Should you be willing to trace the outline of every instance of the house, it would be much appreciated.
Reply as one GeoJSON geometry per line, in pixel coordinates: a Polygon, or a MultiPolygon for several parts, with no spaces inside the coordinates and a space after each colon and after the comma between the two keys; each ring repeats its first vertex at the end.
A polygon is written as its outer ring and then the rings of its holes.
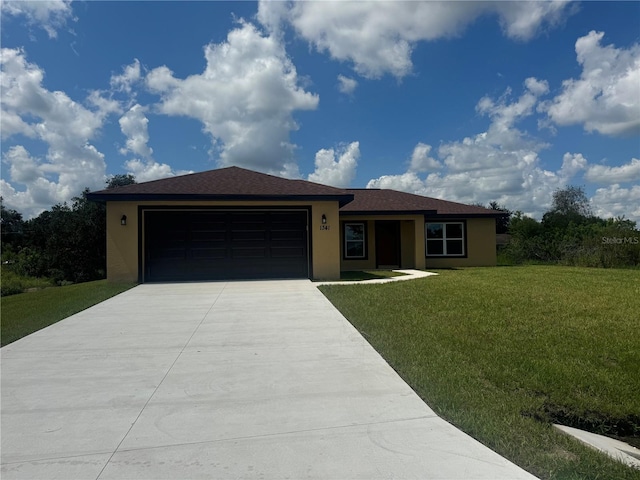
{"type": "Polygon", "coordinates": [[[130,185],[89,193],[88,199],[107,203],[107,276],[109,280],[141,282],[260,278],[309,278],[321,280],[340,278],[340,271],[382,268],[429,268],[496,265],[495,220],[501,213],[492,210],[385,189],[341,189],[301,180],[285,179],[236,167],[230,167],[130,185]]]}

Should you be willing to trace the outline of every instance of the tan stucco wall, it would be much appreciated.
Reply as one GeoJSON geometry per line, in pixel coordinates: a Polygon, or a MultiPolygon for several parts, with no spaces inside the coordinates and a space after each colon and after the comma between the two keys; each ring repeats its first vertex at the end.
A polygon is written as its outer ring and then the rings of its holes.
{"type": "Polygon", "coordinates": [[[424,215],[404,215],[352,216],[344,215],[340,217],[341,224],[340,240],[340,267],[343,271],[366,270],[376,269],[375,242],[375,221],[380,220],[399,220],[401,232],[401,268],[414,268],[423,269],[425,265],[424,250],[424,215]],[[366,259],[356,260],[343,258],[344,238],[342,231],[342,223],[347,222],[363,222],[367,222],[367,249],[368,255],[366,259]]]}
{"type": "MultiPolygon", "coordinates": [[[[467,237],[467,256],[459,258],[445,258],[425,257],[425,221],[422,215],[414,216],[344,216],[340,217],[341,225],[345,222],[367,221],[367,237],[368,258],[361,260],[343,260],[344,238],[341,230],[340,237],[340,254],[341,262],[340,267],[342,271],[376,269],[375,249],[375,220],[400,220],[401,232],[401,268],[415,268],[419,269],[473,266],[496,266],[495,229],[495,218],[478,218],[466,219],[467,237]]],[[[460,221],[454,219],[450,221],[460,221]]]]}
{"type": "Polygon", "coordinates": [[[120,202],[107,202],[107,229],[107,277],[109,281],[120,282],[138,282],[138,215],[137,204],[120,202]],[[123,214],[127,216],[127,226],[122,226],[120,222],[123,214]]]}
{"type": "Polygon", "coordinates": [[[467,258],[458,258],[452,257],[448,258],[426,257],[426,269],[433,268],[445,268],[471,266],[496,266],[495,219],[491,218],[472,218],[466,220],[467,250],[467,258]]]}
{"type": "Polygon", "coordinates": [[[312,273],[314,279],[321,280],[339,279],[340,269],[340,226],[337,202],[205,202],[107,202],[107,278],[111,281],[123,281],[134,282],[138,281],[138,262],[139,230],[138,207],[157,207],[166,206],[187,208],[196,206],[217,208],[224,207],[311,207],[311,215],[309,232],[312,273]],[[127,226],[121,226],[119,222],[123,214],[127,216],[127,226]],[[327,217],[326,227],[322,228],[321,218],[323,214],[327,217]]]}

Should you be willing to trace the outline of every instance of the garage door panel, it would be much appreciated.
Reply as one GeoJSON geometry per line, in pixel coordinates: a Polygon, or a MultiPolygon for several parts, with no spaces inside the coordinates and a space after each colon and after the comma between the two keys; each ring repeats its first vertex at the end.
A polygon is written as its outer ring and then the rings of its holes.
{"type": "Polygon", "coordinates": [[[228,258],[228,252],[226,248],[191,248],[192,258],[197,260],[214,259],[218,260],[228,258]]]}
{"type": "Polygon", "coordinates": [[[232,258],[237,259],[256,259],[254,258],[263,259],[266,255],[266,248],[262,247],[232,247],[232,258]]]}
{"type": "Polygon", "coordinates": [[[151,211],[145,211],[145,250],[144,281],[196,280],[258,278],[308,278],[307,211],[258,212],[226,211],[151,211]]]}
{"type": "Polygon", "coordinates": [[[263,230],[250,230],[246,231],[231,231],[231,241],[255,241],[264,242],[266,239],[266,232],[263,230]]]}
{"type": "Polygon", "coordinates": [[[282,247],[271,247],[271,258],[298,258],[304,255],[304,249],[300,248],[282,247]]]}

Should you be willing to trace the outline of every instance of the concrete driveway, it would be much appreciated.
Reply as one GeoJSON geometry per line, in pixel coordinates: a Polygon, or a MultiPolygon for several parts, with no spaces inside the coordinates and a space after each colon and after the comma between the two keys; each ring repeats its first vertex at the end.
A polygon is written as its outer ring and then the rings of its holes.
{"type": "Polygon", "coordinates": [[[2,371],[1,479],[134,479],[291,478],[346,479],[351,478],[532,479],[528,474],[436,416],[309,281],[271,281],[162,284],[144,284],[1,349],[2,371]]]}

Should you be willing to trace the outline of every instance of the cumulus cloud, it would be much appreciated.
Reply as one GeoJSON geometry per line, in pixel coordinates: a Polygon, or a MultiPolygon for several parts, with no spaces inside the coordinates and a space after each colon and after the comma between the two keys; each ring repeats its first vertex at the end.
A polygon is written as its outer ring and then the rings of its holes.
{"type": "Polygon", "coordinates": [[[134,59],[133,63],[124,67],[122,73],[118,75],[112,75],[110,81],[111,89],[118,91],[122,91],[131,94],[134,85],[142,80],[142,75],[140,63],[138,59],[134,59]]]}
{"type": "Polygon", "coordinates": [[[184,170],[174,171],[170,165],[162,163],[159,163],[152,159],[140,160],[142,159],[130,159],[124,165],[126,171],[134,176],[137,182],[144,182],[180,175],[188,174],[194,172],[189,170],[184,170]]]}
{"type": "Polygon", "coordinates": [[[122,133],[126,136],[126,145],[118,151],[123,155],[132,154],[138,157],[129,160],[125,162],[124,167],[126,171],[134,176],[138,182],[144,182],[193,172],[189,171],[174,171],[170,165],[156,162],[152,157],[153,149],[148,146],[149,139],[148,128],[148,119],[146,115],[147,108],[135,103],[119,120],[119,122],[122,133]]]}
{"type": "Polygon", "coordinates": [[[369,181],[367,188],[389,188],[466,203],[488,203],[493,200],[531,215],[540,216],[550,204],[553,191],[565,185],[568,178],[578,171],[581,163],[579,154],[565,156],[565,170],[555,172],[543,169],[539,154],[547,145],[530,137],[515,126],[517,122],[533,114],[540,96],[548,91],[547,83],[532,78],[525,80],[523,93],[516,100],[512,99],[510,89],[499,99],[484,97],[478,103],[476,110],[492,119],[486,131],[458,141],[443,142],[436,153],[440,160],[431,157],[431,146],[419,143],[414,150],[410,167],[405,174],[383,176],[369,181]],[[438,172],[423,167],[422,172],[431,172],[422,178],[413,160],[416,156],[430,159],[431,167],[442,166],[438,172]]]}
{"type": "Polygon", "coordinates": [[[262,0],[259,6],[258,19],[273,31],[279,31],[283,22],[290,23],[298,35],[313,45],[319,52],[326,52],[335,60],[351,62],[355,71],[365,77],[376,78],[388,73],[400,78],[410,73],[412,69],[411,53],[418,42],[458,36],[464,31],[466,27],[481,15],[490,14],[497,16],[505,34],[512,39],[529,40],[544,26],[554,26],[570,13],[566,1],[532,2],[379,2],[375,1],[349,2],[278,2],[262,0]]]}
{"type": "Polygon", "coordinates": [[[409,168],[409,172],[425,172],[442,168],[442,164],[436,159],[431,157],[430,155],[432,148],[431,146],[420,142],[415,147],[412,154],[409,168]]]}
{"type": "Polygon", "coordinates": [[[535,36],[541,27],[554,27],[561,23],[566,17],[572,13],[572,9],[568,7],[570,1],[548,1],[532,2],[509,1],[505,2],[497,2],[496,8],[501,26],[508,37],[519,40],[528,40],[535,36]]]}
{"type": "Polygon", "coordinates": [[[338,90],[342,93],[349,95],[352,95],[357,87],[358,83],[355,79],[339,74],[338,77],[338,90]]]}
{"type": "Polygon", "coordinates": [[[562,85],[562,92],[552,100],[541,106],[555,124],[562,125],[582,124],[586,131],[596,131],[605,135],[640,135],[640,96],[637,89],[640,84],[640,44],[635,44],[627,49],[616,48],[612,45],[600,45],[605,33],[592,31],[585,36],[578,39],[575,46],[578,61],[582,68],[581,78],[565,80],[562,85]]]}
{"type": "Polygon", "coordinates": [[[599,188],[591,199],[594,214],[603,218],[623,216],[637,222],[640,222],[640,185],[635,185],[629,188],[621,188],[619,184],[614,184],[605,188],[599,188]]]}
{"type": "Polygon", "coordinates": [[[263,36],[251,23],[241,23],[239,27],[230,32],[225,43],[207,45],[204,50],[207,64],[204,72],[182,79],[176,78],[171,70],[165,66],[151,70],[145,79],[148,88],[162,97],[157,110],[162,114],[192,117],[202,122],[204,131],[211,136],[214,148],[219,154],[218,164],[222,166],[237,165],[260,171],[291,176],[298,176],[294,155],[295,146],[290,142],[289,134],[299,127],[292,116],[296,110],[315,110],[320,98],[298,86],[298,78],[295,66],[287,55],[279,38],[275,35],[263,36]]]}
{"type": "Polygon", "coordinates": [[[355,141],[347,145],[343,145],[335,149],[322,149],[317,152],[315,156],[315,171],[308,176],[308,180],[314,182],[341,188],[347,188],[355,177],[357,162],[360,156],[359,142],[355,141]]]}
{"type": "Polygon", "coordinates": [[[591,182],[605,184],[617,184],[629,182],[640,181],[640,159],[634,158],[628,163],[617,167],[611,167],[603,165],[593,165],[589,167],[585,175],[586,179],[591,182]]]}
{"type": "Polygon", "coordinates": [[[28,25],[40,27],[44,29],[50,38],[57,38],[57,30],[64,27],[68,20],[74,20],[71,4],[71,0],[30,1],[20,0],[5,0],[0,3],[0,10],[2,14],[26,19],[28,25]]]}
{"type": "Polygon", "coordinates": [[[130,152],[145,158],[151,157],[153,151],[147,144],[149,140],[148,127],[148,120],[145,114],[145,108],[138,104],[134,104],[119,120],[120,127],[123,134],[127,137],[126,142],[126,147],[120,149],[120,153],[124,155],[130,152]]]}
{"type": "Polygon", "coordinates": [[[568,182],[569,181],[576,176],[579,172],[583,171],[587,168],[588,162],[586,158],[580,153],[576,154],[572,154],[568,152],[564,154],[561,168],[559,172],[560,177],[564,179],[568,182]]]}
{"type": "Polygon", "coordinates": [[[44,72],[36,65],[27,61],[23,50],[3,48],[0,53],[0,62],[2,67],[0,108],[3,119],[7,117],[11,119],[9,132],[2,131],[5,139],[21,133],[45,144],[47,148],[45,157],[35,157],[21,144],[14,145],[4,154],[3,163],[9,167],[11,183],[2,181],[2,195],[6,204],[28,216],[34,215],[56,203],[67,201],[87,187],[96,188],[104,185],[105,173],[104,155],[90,143],[102,126],[107,116],[117,109],[116,104],[93,91],[86,102],[94,108],[92,110],[73,100],[64,92],[47,90],[43,85],[44,72]]]}

